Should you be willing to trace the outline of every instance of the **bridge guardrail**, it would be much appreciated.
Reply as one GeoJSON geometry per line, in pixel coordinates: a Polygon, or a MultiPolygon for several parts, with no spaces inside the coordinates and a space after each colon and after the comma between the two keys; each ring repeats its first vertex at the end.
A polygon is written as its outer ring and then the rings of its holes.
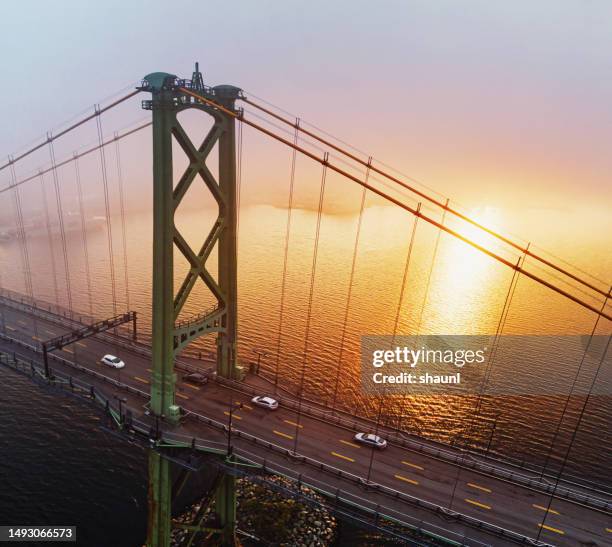
{"type": "MultiPolygon", "coordinates": [[[[526,475],[474,460],[470,460],[463,454],[456,454],[402,438],[395,431],[393,437],[386,436],[388,441],[399,446],[431,456],[437,459],[455,464],[466,469],[474,470],[522,485],[549,495],[554,493],[555,496],[578,502],[606,512],[612,511],[612,502],[592,496],[585,495],[568,488],[540,481],[526,475]]],[[[357,426],[360,420],[346,420],[330,411],[322,411],[315,407],[286,398],[278,397],[279,403],[286,407],[297,410],[299,409],[306,414],[353,431],[361,431],[357,426]]],[[[254,387],[221,377],[216,377],[215,381],[221,384],[252,395],[260,394],[254,387]]]]}
{"type": "MultiPolygon", "coordinates": [[[[612,512],[612,502],[582,493],[565,486],[556,486],[521,473],[473,459],[471,455],[463,453],[459,454],[420,442],[403,438],[398,430],[387,430],[387,440],[394,444],[464,468],[490,475],[503,480],[516,483],[540,492],[583,504],[605,512],[612,512]]],[[[294,401],[289,397],[276,397],[283,406],[296,410],[300,407],[301,412],[352,431],[360,431],[356,424],[363,425],[363,420],[356,418],[348,420],[340,416],[332,410],[323,410],[307,403],[294,401]]],[[[218,376],[177,358],[175,367],[190,372],[203,372],[220,384],[250,395],[259,395],[259,391],[247,384],[218,376]]],[[[150,347],[140,343],[126,340],[118,335],[104,333],[97,336],[114,344],[119,345],[148,358],[152,357],[150,347]]],[[[10,307],[16,308],[15,304],[22,304],[17,308],[29,312],[39,311],[53,320],[53,313],[27,302],[15,302],[10,299],[8,303],[2,294],[3,288],[0,292],[0,298],[10,307]]],[[[84,371],[90,370],[50,353],[49,356],[61,360],[70,366],[74,365],[84,371]]],[[[78,324],[77,320],[63,316],[62,317],[78,324]]],[[[35,347],[28,345],[31,350],[39,351],[35,347]]],[[[17,341],[10,337],[6,338],[17,341]]]]}
{"type": "MultiPolygon", "coordinates": [[[[498,536],[508,538],[523,544],[534,544],[532,538],[523,535],[503,528],[493,524],[487,523],[461,513],[449,510],[432,502],[427,501],[376,483],[369,483],[368,487],[396,499],[400,499],[414,505],[458,520],[472,526],[476,525],[480,529],[489,531],[498,536]]],[[[249,441],[257,445],[263,446],[271,451],[321,470],[359,485],[365,485],[362,478],[349,472],[337,468],[304,455],[294,455],[291,450],[236,428],[232,426],[232,435],[249,441]]],[[[190,413],[205,424],[227,432],[227,425],[194,412],[190,413]]]]}
{"type": "MultiPolygon", "coordinates": [[[[542,547],[553,547],[538,541],[523,535],[446,508],[377,483],[370,483],[366,485],[361,477],[306,456],[293,454],[290,450],[248,433],[232,427],[232,435],[241,438],[291,459],[338,477],[382,493],[394,499],[399,499],[413,505],[456,520],[501,537],[526,545],[536,545],[542,547]]],[[[287,471],[291,471],[293,478],[328,495],[329,493],[315,484],[326,485],[326,483],[300,473],[296,479],[294,470],[281,466],[276,462],[271,465],[267,459],[236,446],[234,452],[238,455],[242,453],[250,458],[254,457],[262,461],[264,466],[273,472],[278,466],[285,470],[278,473],[291,478],[287,471]]],[[[92,385],[71,377],[66,378],[65,374],[59,372],[58,377],[73,388],[78,387],[107,409],[111,409],[113,403],[92,385]]],[[[98,378],[145,398],[149,398],[147,393],[61,358],[56,358],[64,364],[92,374],[98,378]]],[[[217,447],[210,447],[209,444],[220,445],[224,444],[160,430],[162,443],[166,436],[170,441],[185,438],[192,445],[216,449],[219,454],[226,453],[217,447]]],[[[227,431],[227,425],[194,412],[190,412],[197,420],[222,431],[227,431]]],[[[414,520],[422,525],[426,522],[384,506],[385,511],[400,515],[413,523],[398,520],[399,523],[415,529],[414,520]]],[[[150,424],[132,419],[131,427],[147,436],[151,429],[150,424]]],[[[366,499],[336,488],[336,495],[343,494],[347,501],[349,497],[359,500],[358,505],[363,508],[363,501],[373,504],[366,499]]],[[[441,528],[433,523],[426,523],[427,525],[459,537],[462,545],[466,539],[465,535],[460,536],[455,532],[441,528]]],[[[397,519],[380,511],[382,507],[377,503],[375,512],[383,518],[397,519]]],[[[35,368],[30,359],[24,358],[24,368],[33,372],[35,368]]],[[[28,349],[37,349],[30,345],[23,343],[28,349]]],[[[419,531],[430,533],[422,527],[418,527],[419,531]]]]}
{"type": "MultiPolygon", "coordinates": [[[[111,400],[93,386],[70,376],[66,379],[65,375],[58,372],[51,384],[61,387],[69,385],[72,393],[77,394],[74,389],[81,392],[83,396],[95,402],[109,412],[119,426],[122,419],[112,407],[111,400]]],[[[161,430],[162,438],[154,443],[157,447],[168,447],[179,446],[203,450],[225,456],[226,452],[225,443],[216,442],[193,438],[185,435],[171,433],[161,430]]],[[[7,353],[0,351],[0,362],[16,370],[26,374],[30,373],[42,381],[46,380],[42,369],[34,367],[30,359],[23,355],[14,353],[9,358],[7,353]]],[[[266,463],[266,459],[244,450],[240,450],[240,460],[256,465],[266,473],[272,473],[284,476],[295,481],[295,474],[288,473],[288,467],[283,474],[280,465],[274,467],[266,463]]],[[[325,484],[300,474],[300,483],[310,487],[329,497],[348,503],[351,494],[335,488],[335,494],[331,495],[321,488],[321,484],[325,484]]],[[[136,419],[129,422],[130,430],[148,437],[152,429],[149,424],[136,419]]],[[[396,514],[403,515],[395,510],[396,517],[383,513],[384,507],[377,506],[375,515],[379,518],[385,518],[412,529],[418,529],[412,524],[404,523],[396,514]]],[[[458,546],[464,544],[450,540],[421,527],[420,532],[443,541],[447,544],[458,546]]],[[[362,510],[373,512],[359,503],[360,497],[353,496],[357,501],[353,504],[362,510]]],[[[414,517],[406,515],[406,520],[415,521],[414,517]]],[[[430,525],[439,530],[446,531],[435,525],[430,525]]],[[[424,520],[419,522],[421,526],[427,524],[424,520]]],[[[477,541],[474,545],[487,545],[477,541]]],[[[458,535],[454,532],[447,531],[452,535],[458,535]]]]}

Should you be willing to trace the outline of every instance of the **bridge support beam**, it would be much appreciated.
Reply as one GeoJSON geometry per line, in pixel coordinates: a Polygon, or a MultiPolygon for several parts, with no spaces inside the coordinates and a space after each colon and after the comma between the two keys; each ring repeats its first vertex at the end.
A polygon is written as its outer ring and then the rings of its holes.
{"type": "Polygon", "coordinates": [[[155,415],[177,421],[179,416],[179,409],[175,404],[175,385],[173,336],[174,332],[174,276],[173,245],[174,225],[172,139],[172,129],[176,114],[173,107],[174,101],[174,92],[156,87],[153,91],[152,111],[153,125],[153,269],[152,294],[152,359],[151,410],[155,415]]]}
{"type": "MultiPolygon", "coordinates": [[[[226,378],[235,378],[237,370],[236,348],[237,344],[237,214],[236,154],[235,137],[235,119],[228,116],[225,120],[225,130],[219,138],[219,187],[225,205],[224,212],[224,228],[219,235],[219,283],[221,291],[225,295],[226,313],[223,319],[224,331],[219,333],[217,341],[217,373],[226,378]]],[[[227,86],[227,92],[221,92],[225,86],[218,86],[217,91],[217,101],[227,108],[233,111],[236,97],[235,87],[227,86]]]]}
{"type": "Polygon", "coordinates": [[[223,530],[221,536],[221,545],[224,547],[233,547],[235,543],[236,515],[236,478],[229,474],[223,474],[217,489],[215,497],[215,509],[220,521],[220,526],[223,530]]]}
{"type": "Polygon", "coordinates": [[[171,533],[171,514],[172,504],[171,493],[172,491],[170,462],[164,458],[156,451],[151,449],[149,453],[149,477],[148,500],[148,520],[147,547],[167,547],[170,545],[171,533]]]}

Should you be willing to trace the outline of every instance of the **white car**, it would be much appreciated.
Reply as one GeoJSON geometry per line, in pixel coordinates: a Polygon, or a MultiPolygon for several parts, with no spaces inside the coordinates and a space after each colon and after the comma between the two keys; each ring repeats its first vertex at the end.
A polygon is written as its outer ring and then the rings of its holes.
{"type": "Polygon", "coordinates": [[[274,410],[278,409],[279,403],[274,399],[270,397],[264,396],[257,396],[252,398],[251,402],[256,405],[270,410],[274,410]]]}
{"type": "Polygon", "coordinates": [[[105,365],[109,366],[113,368],[120,369],[125,367],[125,363],[122,360],[115,356],[108,354],[101,359],[101,363],[105,365]]]}
{"type": "Polygon", "coordinates": [[[378,436],[374,434],[358,433],[354,435],[354,440],[358,442],[375,448],[382,449],[387,448],[387,441],[378,436]]]}

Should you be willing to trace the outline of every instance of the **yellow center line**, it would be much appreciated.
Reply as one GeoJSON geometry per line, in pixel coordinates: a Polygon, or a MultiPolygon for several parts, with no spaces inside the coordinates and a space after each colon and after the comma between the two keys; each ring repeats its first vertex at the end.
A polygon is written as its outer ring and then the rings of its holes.
{"type": "Polygon", "coordinates": [[[491,489],[481,486],[477,484],[471,483],[467,483],[468,486],[472,488],[476,489],[489,493],[493,492],[492,491],[491,489]]]}
{"type": "Polygon", "coordinates": [[[273,434],[274,432],[275,434],[288,439],[294,439],[294,437],[292,435],[286,434],[282,432],[275,430],[273,430],[273,434]]]}
{"type": "Polygon", "coordinates": [[[477,501],[466,498],[465,497],[464,501],[480,508],[487,509],[485,510],[490,510],[491,508],[491,506],[477,502],[477,501]]]}
{"type": "Polygon", "coordinates": [[[187,396],[182,394],[183,393],[177,392],[176,391],[176,396],[177,396],[183,399],[187,400],[191,399],[187,396]]]}
{"type": "Polygon", "coordinates": [[[252,408],[250,405],[243,403],[242,402],[242,407],[248,410],[253,410],[253,406],[252,408]]]}
{"type": "Polygon", "coordinates": [[[398,474],[397,473],[394,477],[399,480],[415,485],[419,485],[418,481],[408,478],[398,474]]]}
{"type": "Polygon", "coordinates": [[[185,383],[184,385],[194,390],[200,390],[200,387],[194,385],[189,383],[185,383]]]}
{"type": "MultiPolygon", "coordinates": [[[[234,413],[233,416],[233,418],[240,420],[242,420],[242,417],[234,413]]],[[[224,413],[227,417],[228,416],[231,414],[227,411],[224,411],[224,413]]]]}
{"type": "Polygon", "coordinates": [[[62,350],[68,353],[74,353],[74,351],[72,349],[68,348],[63,348],[62,350]]]}
{"type": "Polygon", "coordinates": [[[421,466],[407,461],[402,461],[401,463],[405,465],[413,468],[418,469],[423,471],[425,469],[421,466]]]}
{"type": "Polygon", "coordinates": [[[76,342],[76,345],[83,347],[87,347],[87,345],[85,343],[81,342],[76,342]]]}
{"type": "Polygon", "coordinates": [[[297,427],[301,429],[303,429],[304,426],[293,421],[284,419],[284,422],[295,427],[297,427]]]}
{"type": "Polygon", "coordinates": [[[46,333],[53,336],[55,335],[55,333],[48,330],[45,330],[46,333]]]}
{"type": "Polygon", "coordinates": [[[149,372],[152,372],[152,369],[150,368],[145,369],[149,372]]]}
{"type": "Polygon", "coordinates": [[[16,329],[14,327],[7,325],[6,326],[7,329],[12,331],[16,331],[16,329]]]}
{"type": "Polygon", "coordinates": [[[145,384],[149,384],[149,381],[145,379],[141,378],[137,376],[134,376],[134,379],[140,382],[145,384]]]}
{"type": "Polygon", "coordinates": [[[532,504],[533,507],[540,510],[545,511],[549,511],[547,512],[554,514],[559,515],[561,514],[557,511],[552,509],[547,509],[546,507],[535,504],[532,504]]]}
{"type": "Polygon", "coordinates": [[[343,455],[332,451],[331,454],[332,455],[339,458],[343,459],[350,462],[355,462],[355,460],[354,459],[343,455]]]}
{"type": "Polygon", "coordinates": [[[544,529],[550,531],[563,535],[566,533],[562,530],[545,525],[539,524],[538,525],[539,527],[544,529]]]}
{"type": "Polygon", "coordinates": [[[612,533],[612,529],[610,528],[606,528],[606,532],[611,533],[612,533]]]}
{"type": "Polygon", "coordinates": [[[344,444],[355,448],[361,448],[360,446],[356,444],[346,440],[340,439],[339,441],[344,444]]]}
{"type": "Polygon", "coordinates": [[[18,320],[18,323],[25,326],[26,324],[24,321],[20,320],[18,320]]]}
{"type": "Polygon", "coordinates": [[[40,338],[36,336],[32,336],[32,339],[35,340],[39,341],[41,340],[40,338]]]}

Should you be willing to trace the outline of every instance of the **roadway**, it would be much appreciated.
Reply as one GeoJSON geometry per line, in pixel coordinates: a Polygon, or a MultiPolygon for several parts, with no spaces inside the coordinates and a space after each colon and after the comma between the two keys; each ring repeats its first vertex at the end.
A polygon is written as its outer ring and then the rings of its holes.
{"type": "MultiPolygon", "coordinates": [[[[201,387],[178,379],[176,395],[178,403],[186,409],[217,421],[227,422],[229,405],[243,404],[242,408],[234,411],[234,428],[289,449],[296,447],[298,453],[364,478],[369,474],[371,481],[532,538],[537,535],[549,503],[549,496],[497,478],[464,469],[393,444],[383,451],[373,451],[352,441],[352,432],[322,420],[303,415],[298,418],[296,411],[281,406],[276,412],[255,407],[250,401],[250,397],[214,382],[201,387]]],[[[588,545],[595,546],[612,545],[612,516],[569,501],[553,499],[540,539],[549,544],[564,546],[588,545]]],[[[94,337],[76,343],[59,352],[64,358],[76,361],[82,366],[144,391],[149,390],[150,362],[147,358],[94,337]],[[110,369],[100,364],[99,359],[106,353],[118,355],[127,363],[123,370],[110,369]]],[[[13,338],[31,344],[66,333],[66,329],[50,321],[36,319],[36,328],[31,315],[3,306],[0,331],[13,338]]],[[[380,497],[382,506],[392,507],[394,503],[403,505],[401,510],[427,522],[472,538],[477,542],[504,546],[506,542],[462,524],[448,521],[430,512],[391,499],[377,492],[367,492],[353,484],[352,488],[362,496],[374,499],[380,497]]],[[[183,429],[185,433],[223,442],[223,433],[199,423],[187,422],[183,429]]],[[[238,438],[234,443],[255,452],[253,444],[238,438]]],[[[143,414],[142,401],[133,401],[135,415],[143,414]]],[[[287,460],[281,456],[271,455],[269,461],[275,458],[287,467],[287,460]]],[[[103,389],[110,394],[114,389],[106,384],[103,389]]]]}

